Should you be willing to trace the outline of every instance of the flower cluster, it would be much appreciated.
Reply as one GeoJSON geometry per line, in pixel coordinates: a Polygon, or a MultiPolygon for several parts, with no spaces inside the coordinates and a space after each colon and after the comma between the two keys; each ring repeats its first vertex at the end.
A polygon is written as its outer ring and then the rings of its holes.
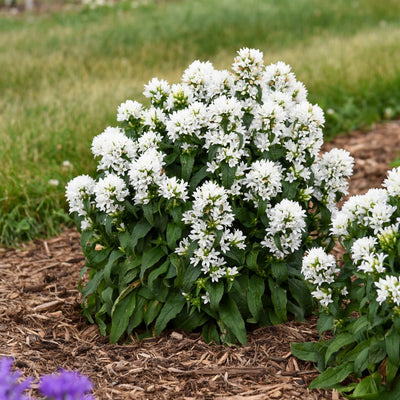
{"type": "Polygon", "coordinates": [[[226,253],[234,246],[240,249],[245,249],[245,237],[239,229],[232,230],[232,225],[234,218],[226,190],[222,187],[213,182],[207,182],[195,190],[193,197],[193,208],[183,214],[183,221],[192,227],[188,237],[183,239],[180,246],[176,251],[179,254],[184,254],[189,245],[189,240],[197,242],[198,246],[190,260],[193,266],[201,265],[202,272],[210,276],[212,282],[217,282],[222,276],[233,277],[238,274],[238,268],[226,266],[226,262],[223,256],[226,253]]]}
{"type": "MultiPolygon", "coordinates": [[[[39,391],[47,400],[94,400],[94,396],[91,393],[93,386],[92,382],[84,375],[72,371],[60,370],[58,374],[45,375],[41,377],[39,385],[39,391]]],[[[11,371],[13,361],[11,358],[2,358],[0,362],[0,398],[3,400],[35,400],[23,393],[31,387],[33,379],[32,377],[27,378],[21,382],[21,371],[11,371]]]]}
{"type": "Polygon", "coordinates": [[[302,233],[304,232],[306,225],[306,212],[297,202],[290,200],[284,199],[274,207],[268,211],[270,223],[266,230],[266,235],[264,239],[261,243],[278,259],[282,259],[287,255],[293,253],[300,248],[302,241],[302,233]]]}
{"type": "MultiPolygon", "coordinates": [[[[337,275],[340,270],[337,266],[334,256],[325,252],[323,248],[319,247],[313,248],[303,258],[302,267],[301,271],[305,279],[313,285],[315,289],[312,293],[313,297],[320,302],[323,307],[326,307],[333,302],[332,297],[332,289],[329,285],[336,280],[337,275]]],[[[342,295],[346,291],[346,287],[342,289],[342,295]]]]}
{"type": "MultiPolygon", "coordinates": [[[[147,107],[130,99],[118,106],[117,117],[121,127],[109,127],[92,141],[92,153],[98,161],[98,178],[76,177],[67,187],[68,201],[83,230],[99,244],[110,261],[107,265],[107,283],[99,283],[99,288],[112,282],[117,291],[112,298],[118,298],[123,290],[120,282],[129,285],[136,278],[134,266],[129,267],[127,276],[119,276],[114,263],[123,258],[137,260],[140,283],[150,292],[158,279],[166,284],[165,295],[147,293],[143,303],[173,298],[166,293],[177,289],[191,305],[216,307],[217,299],[233,310],[248,282],[263,288],[266,299],[277,282],[285,286],[281,296],[288,294],[294,305],[303,294],[291,294],[286,273],[271,268],[271,264],[287,263],[298,280],[302,253],[313,243],[326,247],[329,240],[328,220],[342,194],[347,193],[347,180],[352,170],[353,162],[348,152],[335,149],[319,157],[323,136],[324,115],[321,108],[308,102],[306,88],[296,78],[290,67],[282,62],[265,66],[262,51],[244,48],[237,52],[231,71],[215,69],[211,62],[196,60],[185,70],[180,83],[170,84],[162,79],[155,78],[145,85],[143,94],[151,104],[147,107]],[[262,284],[253,275],[270,280],[268,285],[262,284]]],[[[265,318],[270,322],[286,318],[286,311],[278,308],[287,301],[272,295],[277,312],[265,318]]],[[[260,308],[263,301],[261,295],[257,307],[250,302],[247,311],[255,321],[261,318],[260,308]]],[[[85,255],[99,271],[104,267],[104,259],[94,253],[85,255]]],[[[89,293],[97,298],[96,312],[102,309],[103,294],[89,293]]],[[[142,317],[147,324],[152,318],[142,317]]],[[[149,307],[143,305],[142,315],[149,307]]],[[[134,304],[142,305],[136,298],[134,304]]]]}
{"type": "MultiPolygon", "coordinates": [[[[330,330],[334,337],[328,341],[319,343],[314,349],[313,359],[324,358],[327,369],[310,386],[314,388],[322,388],[333,385],[352,397],[363,398],[386,396],[392,390],[395,397],[393,382],[399,377],[400,360],[399,355],[400,331],[400,258],[399,234],[400,222],[400,167],[390,170],[381,188],[371,189],[363,195],[350,197],[332,219],[331,230],[344,248],[343,258],[338,265],[333,257],[320,248],[311,249],[303,259],[302,274],[312,287],[314,298],[320,302],[322,312],[318,323],[319,333],[330,330]],[[346,373],[331,379],[334,368],[338,370],[346,367],[346,373]],[[347,377],[353,375],[357,378],[357,383],[348,385],[347,377]],[[345,380],[346,384],[341,389],[339,383],[345,380]]],[[[303,346],[310,349],[309,344],[295,344],[294,353],[303,346]]]]}

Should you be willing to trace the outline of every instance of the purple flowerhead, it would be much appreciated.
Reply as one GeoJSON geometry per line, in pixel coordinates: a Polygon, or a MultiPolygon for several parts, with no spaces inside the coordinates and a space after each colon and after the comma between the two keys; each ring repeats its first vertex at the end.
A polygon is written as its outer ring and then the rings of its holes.
{"type": "Polygon", "coordinates": [[[93,389],[93,385],[89,378],[84,375],[79,374],[78,372],[68,371],[60,369],[59,374],[46,375],[41,378],[39,389],[42,395],[46,396],[46,398],[53,400],[95,400],[94,396],[88,393],[93,389]]]}
{"type": "Polygon", "coordinates": [[[21,371],[11,371],[11,368],[14,361],[10,358],[2,358],[0,362],[0,399],[5,400],[29,400],[28,396],[24,395],[23,393],[30,385],[33,379],[34,378],[28,378],[22,381],[20,379],[21,375],[21,371]]]}

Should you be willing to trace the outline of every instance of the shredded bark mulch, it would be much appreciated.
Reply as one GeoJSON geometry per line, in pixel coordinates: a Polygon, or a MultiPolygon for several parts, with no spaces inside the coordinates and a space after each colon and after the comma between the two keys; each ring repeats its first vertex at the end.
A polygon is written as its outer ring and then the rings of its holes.
{"type": "MultiPolygon", "coordinates": [[[[258,400],[271,399],[336,400],[341,398],[336,391],[311,391],[306,387],[318,375],[312,364],[298,361],[290,354],[290,342],[318,340],[314,319],[304,323],[291,322],[278,326],[260,328],[249,333],[247,347],[211,345],[206,344],[198,334],[189,334],[178,331],[167,331],[159,337],[139,341],[133,337],[126,343],[113,345],[80,315],[80,295],[77,288],[80,270],[84,265],[84,258],[80,249],[79,234],[73,229],[64,232],[61,236],[46,240],[38,240],[19,249],[0,250],[0,356],[12,356],[15,360],[15,366],[27,376],[35,376],[56,372],[58,367],[71,370],[77,370],[89,376],[95,385],[94,393],[97,399],[203,399],[258,400]]],[[[341,136],[324,146],[324,151],[333,147],[346,148],[356,158],[355,173],[351,181],[351,194],[363,193],[372,187],[379,187],[385,177],[390,162],[397,157],[400,150],[400,122],[391,122],[376,127],[368,132],[357,131],[345,136],[341,136]]]]}

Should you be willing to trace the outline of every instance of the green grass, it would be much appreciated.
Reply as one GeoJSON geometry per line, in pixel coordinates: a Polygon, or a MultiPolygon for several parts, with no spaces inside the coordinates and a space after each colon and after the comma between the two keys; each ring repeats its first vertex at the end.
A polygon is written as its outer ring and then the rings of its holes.
{"type": "Polygon", "coordinates": [[[141,93],[144,84],[154,76],[177,82],[187,65],[195,59],[210,60],[218,68],[229,68],[236,50],[244,46],[259,48],[264,52],[266,63],[282,60],[290,64],[299,79],[304,82],[310,93],[310,99],[331,112],[327,114],[326,137],[331,138],[338,133],[365,126],[381,119],[389,110],[393,115],[400,114],[400,22],[398,18],[400,7],[398,0],[335,0],[280,0],[219,0],[166,1],[133,8],[128,0],[112,8],[85,10],[74,9],[50,14],[0,15],[0,242],[7,245],[39,236],[56,234],[69,219],[65,211],[64,187],[70,178],[79,174],[94,172],[95,164],[90,153],[90,140],[107,126],[115,124],[116,107],[127,98],[143,100],[141,93]],[[68,159],[73,165],[72,171],[64,171],[61,164],[68,159]],[[58,179],[58,187],[49,185],[49,179],[58,179]]]}

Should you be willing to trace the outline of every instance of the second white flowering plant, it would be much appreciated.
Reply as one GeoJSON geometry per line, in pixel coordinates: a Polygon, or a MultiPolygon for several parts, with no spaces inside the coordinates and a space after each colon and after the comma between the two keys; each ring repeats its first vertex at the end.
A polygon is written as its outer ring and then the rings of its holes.
{"type": "Polygon", "coordinates": [[[332,338],[315,343],[294,344],[292,349],[294,354],[300,358],[316,362],[322,374],[312,382],[311,388],[330,388],[334,387],[350,398],[357,399],[374,399],[381,400],[398,398],[400,391],[400,198],[400,167],[389,171],[382,188],[369,190],[366,194],[351,197],[335,215],[332,220],[332,232],[339,240],[345,250],[342,262],[337,263],[333,255],[327,253],[321,248],[312,248],[303,259],[302,272],[311,285],[313,295],[320,305],[318,328],[321,335],[326,331],[332,333],[332,338]]]}
{"type": "Polygon", "coordinates": [[[247,324],[259,325],[280,323],[290,316],[301,319],[313,311],[312,295],[300,274],[303,252],[316,244],[328,252],[333,244],[329,228],[331,214],[336,208],[335,204],[347,190],[346,178],[351,176],[353,161],[346,151],[335,149],[319,157],[324,116],[320,107],[308,103],[305,86],[297,81],[289,66],[280,62],[265,67],[261,51],[245,48],[239,51],[233,62],[232,71],[215,69],[210,62],[195,61],[185,70],[180,83],[171,85],[156,78],[145,85],[144,95],[151,101],[148,108],[136,101],[128,100],[119,106],[117,119],[122,125],[108,128],[93,140],[92,151],[98,162],[98,176],[94,179],[85,175],[74,178],[66,188],[70,209],[82,234],[82,244],[90,279],[81,285],[84,312],[91,321],[96,321],[104,334],[110,333],[113,343],[123,334],[146,330],[149,334],[158,334],[169,325],[189,331],[197,328],[207,340],[245,343],[247,324]]]}

